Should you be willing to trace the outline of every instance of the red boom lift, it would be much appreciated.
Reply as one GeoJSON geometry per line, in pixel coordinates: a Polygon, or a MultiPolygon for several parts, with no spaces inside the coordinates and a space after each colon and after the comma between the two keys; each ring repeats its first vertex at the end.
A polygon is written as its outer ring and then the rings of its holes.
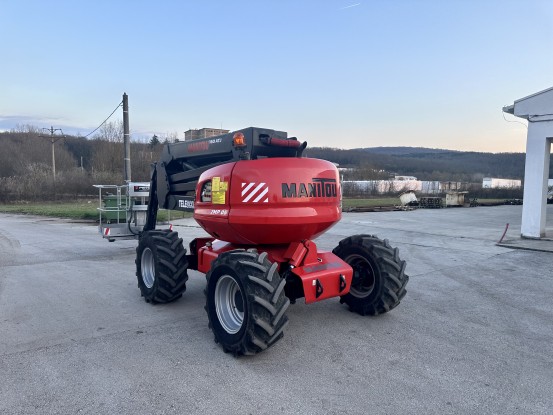
{"type": "Polygon", "coordinates": [[[304,297],[306,304],[338,296],[353,311],[366,315],[377,315],[393,309],[405,295],[408,277],[405,273],[405,262],[399,258],[398,249],[372,235],[361,234],[346,238],[331,252],[319,250],[313,240],[338,222],[341,217],[341,195],[338,171],[334,164],[324,160],[302,157],[306,144],[280,131],[257,128],[248,128],[217,137],[167,144],[164,148],[160,162],[153,164],[146,224],[140,235],[136,261],[138,285],[145,300],[151,303],[166,303],[181,297],[186,287],[188,268],[207,274],[206,309],[211,329],[224,350],[237,356],[255,354],[273,345],[281,338],[288,320],[285,310],[299,298],[304,297]],[[176,231],[155,229],[158,208],[194,211],[194,219],[212,237],[193,239],[188,255],[176,231]]]}

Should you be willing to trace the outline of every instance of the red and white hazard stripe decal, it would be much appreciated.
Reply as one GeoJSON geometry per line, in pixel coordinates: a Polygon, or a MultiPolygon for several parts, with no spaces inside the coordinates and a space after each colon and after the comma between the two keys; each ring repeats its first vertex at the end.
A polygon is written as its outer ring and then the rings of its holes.
{"type": "Polygon", "coordinates": [[[110,228],[105,228],[104,232],[104,236],[110,236],[110,228]]]}
{"type": "Polygon", "coordinates": [[[269,199],[268,196],[269,186],[265,183],[242,183],[242,187],[241,198],[242,203],[268,203],[269,199]]]}

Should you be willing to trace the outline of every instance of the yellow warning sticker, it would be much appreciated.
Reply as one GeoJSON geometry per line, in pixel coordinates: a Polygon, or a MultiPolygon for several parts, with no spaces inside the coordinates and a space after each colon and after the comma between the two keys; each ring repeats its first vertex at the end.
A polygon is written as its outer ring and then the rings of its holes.
{"type": "Polygon", "coordinates": [[[212,180],[212,192],[218,192],[220,189],[220,177],[213,177],[212,180]]]}
{"type": "Polygon", "coordinates": [[[219,187],[221,191],[227,191],[228,189],[228,182],[220,182],[220,187],[219,187]]]}
{"type": "Polygon", "coordinates": [[[213,191],[212,189],[212,204],[225,204],[225,195],[226,195],[225,191],[220,191],[222,190],[217,191],[213,191]]]}

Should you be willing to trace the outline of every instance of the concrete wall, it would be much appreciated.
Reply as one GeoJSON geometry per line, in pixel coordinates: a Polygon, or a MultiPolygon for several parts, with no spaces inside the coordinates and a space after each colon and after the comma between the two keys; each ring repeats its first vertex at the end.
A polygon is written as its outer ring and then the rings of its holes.
{"type": "Polygon", "coordinates": [[[545,237],[546,210],[546,201],[548,188],[549,166],[551,147],[553,136],[553,87],[515,101],[513,106],[504,107],[504,111],[511,113],[518,117],[528,119],[528,129],[526,151],[524,186],[524,199],[521,229],[521,236],[528,238],[540,238],[545,237]]]}
{"type": "Polygon", "coordinates": [[[547,191],[550,153],[553,134],[553,121],[547,121],[536,123],[529,123],[527,141],[525,171],[524,203],[523,208],[521,231],[521,236],[529,238],[540,238],[545,237],[546,207],[547,191]]]}

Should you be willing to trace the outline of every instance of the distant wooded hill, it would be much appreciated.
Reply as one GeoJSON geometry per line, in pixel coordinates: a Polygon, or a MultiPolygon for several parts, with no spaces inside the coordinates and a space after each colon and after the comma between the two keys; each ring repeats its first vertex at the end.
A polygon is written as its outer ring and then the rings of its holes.
{"type": "MultiPolygon", "coordinates": [[[[470,152],[414,147],[379,147],[347,150],[331,148],[308,147],[306,151],[307,156],[326,159],[338,164],[344,168],[353,168],[353,170],[345,173],[347,179],[353,180],[374,179],[384,179],[392,175],[401,175],[414,176],[421,180],[458,181],[479,183],[485,177],[520,179],[524,177],[525,153],[492,153],[470,152]]],[[[550,177],[553,177],[553,163],[550,163],[550,177]]]]}
{"type": "MultiPolygon", "coordinates": [[[[26,127],[12,132],[0,132],[0,202],[18,200],[42,200],[95,193],[92,184],[117,184],[123,182],[123,163],[122,124],[106,123],[91,140],[81,137],[55,137],[56,177],[54,182],[52,171],[52,150],[51,137],[34,127],[26,127]]],[[[412,147],[382,147],[347,150],[331,148],[307,147],[305,156],[329,160],[346,169],[341,174],[345,180],[389,179],[393,175],[416,176],[419,180],[438,181],[458,181],[472,183],[481,183],[483,177],[523,179],[525,155],[521,153],[490,153],[468,152],[412,147]]],[[[132,180],[149,180],[151,162],[158,160],[162,146],[155,135],[149,143],[131,142],[132,180]]],[[[553,166],[550,166],[550,177],[553,177],[553,166]]]]}
{"type": "Polygon", "coordinates": [[[382,154],[403,156],[407,155],[424,154],[449,153],[447,152],[460,152],[458,151],[442,149],[437,149],[421,147],[399,147],[379,147],[363,148],[357,149],[364,151],[376,154],[382,154]]]}

